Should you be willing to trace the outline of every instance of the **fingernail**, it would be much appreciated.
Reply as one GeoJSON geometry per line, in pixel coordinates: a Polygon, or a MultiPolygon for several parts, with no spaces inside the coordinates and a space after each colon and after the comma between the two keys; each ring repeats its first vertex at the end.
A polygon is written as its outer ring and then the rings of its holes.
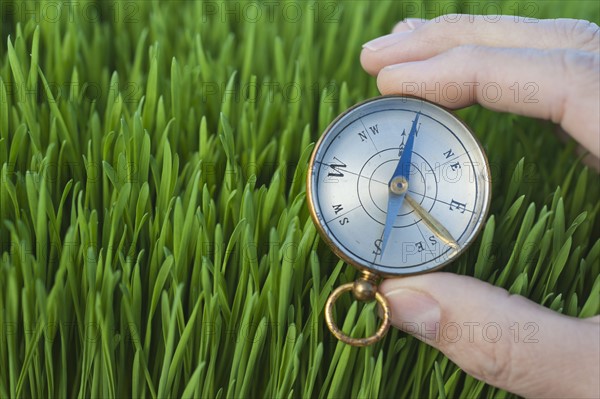
{"type": "Polygon", "coordinates": [[[379,37],[364,44],[362,47],[372,51],[378,51],[402,41],[410,32],[398,32],[379,37]]]}
{"type": "Polygon", "coordinates": [[[436,340],[438,335],[441,315],[441,308],[438,302],[434,298],[427,294],[420,291],[402,288],[398,288],[384,294],[389,301],[394,304],[392,314],[392,324],[398,328],[412,335],[428,340],[436,340]]]}

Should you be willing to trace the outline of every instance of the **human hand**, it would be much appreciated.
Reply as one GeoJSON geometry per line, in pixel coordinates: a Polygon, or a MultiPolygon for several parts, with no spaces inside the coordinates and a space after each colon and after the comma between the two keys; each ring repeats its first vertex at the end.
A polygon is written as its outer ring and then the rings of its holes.
{"type": "Polygon", "coordinates": [[[449,15],[430,20],[408,19],[397,24],[392,34],[381,37],[364,44],[360,61],[367,72],[377,76],[378,87],[382,94],[409,94],[428,99],[452,109],[464,107],[476,102],[489,109],[551,120],[558,124],[597,159],[600,155],[600,37],[598,25],[587,21],[566,19],[528,21],[524,18],[509,16],[498,17],[463,15],[449,15]]]}
{"type": "MultiPolygon", "coordinates": [[[[361,55],[362,66],[370,73],[378,76],[378,85],[382,94],[408,94],[426,98],[449,108],[460,108],[477,102],[490,109],[552,120],[570,134],[596,158],[600,155],[600,60],[600,36],[598,26],[587,21],[567,20],[541,20],[531,24],[514,17],[501,17],[494,23],[482,16],[443,16],[437,20],[427,21],[411,19],[399,23],[391,34],[367,43],[361,55]]],[[[527,397],[600,397],[600,316],[582,319],[564,316],[504,290],[473,278],[446,273],[434,273],[383,281],[379,289],[390,300],[393,324],[440,350],[470,375],[493,385],[527,397]]]]}
{"type": "Polygon", "coordinates": [[[495,386],[526,397],[596,398],[600,396],[600,315],[587,319],[579,319],[559,314],[518,295],[511,295],[505,290],[472,277],[441,272],[384,280],[378,289],[390,302],[392,324],[440,350],[463,370],[474,377],[495,386]]]}

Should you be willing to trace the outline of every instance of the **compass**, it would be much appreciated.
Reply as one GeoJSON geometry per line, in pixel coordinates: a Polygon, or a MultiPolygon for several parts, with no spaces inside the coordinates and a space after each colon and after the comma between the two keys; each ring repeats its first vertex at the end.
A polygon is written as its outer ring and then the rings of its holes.
{"type": "Polygon", "coordinates": [[[370,99],[350,108],[331,123],[316,145],[310,161],[307,182],[308,203],[311,215],[323,239],[340,258],[361,271],[361,276],[355,282],[342,285],[331,294],[326,305],[325,314],[328,327],[337,338],[351,345],[364,346],[380,340],[390,326],[390,311],[388,302],[377,290],[377,283],[381,277],[396,277],[434,271],[452,262],[473,242],[483,226],[490,204],[491,184],[489,163],[479,142],[469,128],[448,110],[422,99],[402,96],[384,96],[370,99]],[[345,291],[352,291],[359,301],[377,300],[382,308],[383,322],[375,334],[365,338],[353,338],[346,335],[336,326],[332,313],[335,300],[345,291]]]}

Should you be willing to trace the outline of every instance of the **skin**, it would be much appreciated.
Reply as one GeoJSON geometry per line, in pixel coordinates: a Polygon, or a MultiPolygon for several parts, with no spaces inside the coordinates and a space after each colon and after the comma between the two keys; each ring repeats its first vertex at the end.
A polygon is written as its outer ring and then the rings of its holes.
{"type": "MultiPolygon", "coordinates": [[[[367,72],[377,77],[377,84],[382,94],[411,94],[432,100],[448,108],[460,108],[476,103],[493,110],[552,120],[576,140],[591,156],[591,162],[597,164],[600,153],[600,36],[598,26],[587,21],[564,19],[531,21],[511,16],[493,18],[467,15],[449,15],[432,20],[408,19],[397,24],[391,34],[365,44],[361,56],[361,63],[367,72]],[[461,87],[451,93],[438,90],[433,99],[437,81],[440,87],[461,87]],[[482,87],[491,83],[502,92],[482,92],[482,87]],[[538,90],[528,102],[523,97],[533,91],[532,86],[538,90]],[[516,102],[514,95],[516,87],[523,91],[516,102]]],[[[526,397],[600,397],[600,316],[584,319],[569,317],[552,311],[522,297],[471,277],[441,272],[386,280],[378,288],[390,301],[393,325],[436,347],[469,374],[492,385],[526,397]]]]}

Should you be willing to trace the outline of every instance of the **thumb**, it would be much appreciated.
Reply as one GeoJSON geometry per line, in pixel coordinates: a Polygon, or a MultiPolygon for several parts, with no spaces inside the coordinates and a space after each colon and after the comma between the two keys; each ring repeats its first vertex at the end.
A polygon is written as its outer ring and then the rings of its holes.
{"type": "Polygon", "coordinates": [[[600,397],[600,325],[598,317],[591,319],[578,319],[559,314],[517,295],[510,295],[507,291],[471,277],[457,275],[450,273],[433,273],[385,280],[378,289],[390,300],[392,324],[440,350],[467,373],[492,385],[526,397],[600,397]]]}

